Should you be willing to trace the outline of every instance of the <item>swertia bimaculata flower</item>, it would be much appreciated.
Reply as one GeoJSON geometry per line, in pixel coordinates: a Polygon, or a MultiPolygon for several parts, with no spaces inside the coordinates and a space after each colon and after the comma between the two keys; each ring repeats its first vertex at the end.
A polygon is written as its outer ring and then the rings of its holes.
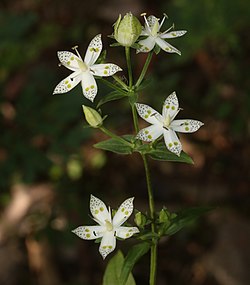
{"type": "Polygon", "coordinates": [[[53,93],[54,94],[66,93],[67,92],[74,88],[77,84],[81,82],[82,88],[83,93],[85,97],[91,101],[93,101],[97,93],[97,85],[94,76],[106,77],[114,75],[117,72],[123,70],[118,66],[111,63],[99,64],[95,64],[95,63],[100,55],[102,48],[101,34],[99,34],[93,38],[88,46],[87,51],[83,60],[77,50],[77,47],[72,48],[76,51],[77,55],[73,54],[72,52],[66,51],[60,51],[57,53],[60,61],[62,65],[69,69],[73,71],[73,73],[60,82],[56,87],[53,93]]]}
{"type": "Polygon", "coordinates": [[[139,116],[152,125],[141,130],[139,132],[136,137],[137,138],[144,141],[150,142],[154,141],[162,135],[164,136],[165,144],[168,150],[174,153],[179,156],[182,150],[182,146],[180,141],[175,132],[186,133],[191,133],[196,131],[204,124],[201,122],[196,120],[188,119],[174,120],[174,119],[181,109],[180,110],[178,100],[175,91],[166,98],[162,110],[162,115],[148,105],[142,104],[137,103],[136,106],[139,116]]]}
{"type": "Polygon", "coordinates": [[[99,238],[102,238],[101,243],[99,249],[100,254],[102,255],[103,259],[116,248],[116,236],[122,239],[126,239],[130,237],[134,234],[139,232],[138,227],[128,227],[120,226],[129,218],[133,211],[133,197],[126,200],[121,204],[113,218],[113,220],[111,216],[111,208],[107,209],[106,205],[99,199],[92,195],[91,194],[90,205],[90,210],[94,220],[100,225],[94,226],[80,226],[72,231],[74,233],[81,238],[87,240],[91,240],[99,238]]]}

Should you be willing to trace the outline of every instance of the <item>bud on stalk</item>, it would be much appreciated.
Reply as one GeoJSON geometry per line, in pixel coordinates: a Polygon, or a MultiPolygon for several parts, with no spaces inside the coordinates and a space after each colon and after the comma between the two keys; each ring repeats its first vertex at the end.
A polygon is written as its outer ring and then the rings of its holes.
{"type": "Polygon", "coordinates": [[[131,47],[136,41],[140,35],[141,33],[142,27],[138,19],[130,12],[124,16],[122,20],[121,19],[121,15],[119,15],[119,17],[114,25],[114,37],[118,43],[119,43],[123,46],[127,47],[131,47]]]}
{"type": "Polygon", "coordinates": [[[101,116],[95,109],[82,105],[84,114],[86,119],[86,120],[91,127],[96,128],[100,127],[102,125],[103,119],[101,116]]]}

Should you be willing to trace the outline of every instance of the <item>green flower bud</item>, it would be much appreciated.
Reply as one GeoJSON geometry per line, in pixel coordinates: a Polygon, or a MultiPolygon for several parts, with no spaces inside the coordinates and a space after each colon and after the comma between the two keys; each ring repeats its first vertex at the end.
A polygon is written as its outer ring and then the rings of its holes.
{"type": "Polygon", "coordinates": [[[147,221],[146,217],[141,212],[137,212],[135,215],[135,219],[134,220],[137,226],[140,227],[144,227],[147,221]]]}
{"type": "Polygon", "coordinates": [[[100,127],[102,125],[103,119],[101,116],[95,109],[82,105],[84,114],[86,119],[86,120],[91,127],[96,128],[100,127]]]}
{"type": "Polygon", "coordinates": [[[159,213],[159,221],[160,223],[164,223],[169,222],[170,217],[170,213],[166,210],[168,209],[162,209],[159,213]]]}
{"type": "Polygon", "coordinates": [[[123,46],[128,47],[132,46],[141,34],[142,27],[138,19],[130,12],[124,16],[122,20],[121,19],[121,15],[119,15],[118,19],[114,25],[114,37],[118,43],[119,43],[123,46]]]}

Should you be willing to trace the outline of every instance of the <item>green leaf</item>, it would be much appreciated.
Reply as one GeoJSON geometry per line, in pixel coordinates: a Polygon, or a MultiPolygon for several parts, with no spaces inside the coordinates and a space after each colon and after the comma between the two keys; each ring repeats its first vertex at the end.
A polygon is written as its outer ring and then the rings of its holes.
{"type": "Polygon", "coordinates": [[[185,152],[181,152],[180,156],[178,156],[168,150],[165,145],[160,143],[157,146],[154,150],[154,147],[149,153],[149,155],[152,159],[166,161],[180,162],[184,162],[189,164],[193,164],[194,163],[191,157],[188,156],[185,152]]]}
{"type": "Polygon", "coordinates": [[[177,216],[172,220],[171,224],[167,229],[165,232],[165,235],[172,235],[179,231],[183,228],[191,223],[203,214],[212,210],[215,207],[196,207],[194,208],[190,208],[177,213],[177,216]]]}
{"type": "Polygon", "coordinates": [[[106,95],[98,102],[97,108],[98,108],[102,105],[110,101],[112,101],[120,99],[126,97],[124,94],[124,93],[118,91],[114,91],[106,95]]]}
{"type": "Polygon", "coordinates": [[[116,139],[113,138],[94,144],[94,147],[105,150],[113,152],[119,154],[131,154],[133,150],[131,146],[129,146],[128,142],[116,139]]]}
{"type": "Polygon", "coordinates": [[[143,242],[132,247],[125,258],[122,268],[120,278],[120,283],[113,283],[116,284],[125,285],[127,280],[128,280],[129,275],[137,261],[144,255],[147,253],[150,248],[150,244],[146,242],[143,242]]]}
{"type": "MultiPolygon", "coordinates": [[[[110,259],[110,260],[106,268],[103,279],[103,285],[121,284],[120,281],[120,277],[121,271],[123,267],[124,261],[124,257],[121,251],[118,251],[116,255],[110,259]]],[[[136,285],[135,281],[131,273],[130,273],[128,277],[127,282],[123,284],[125,285],[136,285]]]]}

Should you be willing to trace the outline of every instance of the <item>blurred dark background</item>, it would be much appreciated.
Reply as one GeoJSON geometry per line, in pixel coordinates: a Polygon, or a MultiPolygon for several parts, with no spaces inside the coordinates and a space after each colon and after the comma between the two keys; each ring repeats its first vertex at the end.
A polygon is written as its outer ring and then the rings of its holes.
{"type": "MultiPolygon", "coordinates": [[[[143,91],[140,101],[149,104],[160,111],[163,100],[172,92],[176,90],[182,110],[178,118],[192,118],[201,120],[206,124],[197,133],[181,136],[184,149],[194,160],[195,165],[150,161],[157,208],[161,209],[163,204],[174,211],[193,206],[208,205],[217,206],[215,210],[169,239],[163,239],[159,246],[158,285],[250,285],[249,167],[249,120],[248,116],[250,84],[249,74],[250,58],[250,1],[207,0],[137,1],[76,1],[2,0],[0,4],[0,130],[0,285],[101,285],[103,272],[110,257],[103,261],[98,253],[98,245],[93,242],[80,240],[70,232],[76,226],[93,223],[89,217],[89,197],[92,193],[114,208],[130,196],[135,196],[135,209],[147,210],[146,187],[142,162],[138,155],[121,156],[95,149],[92,144],[107,138],[97,130],[86,129],[81,107],[83,103],[94,107],[81,93],[80,85],[68,94],[52,96],[55,86],[71,72],[64,67],[58,68],[57,50],[70,50],[72,46],[79,45],[79,52],[83,55],[90,40],[98,33],[102,33],[104,46],[107,50],[107,60],[125,68],[123,48],[109,48],[112,40],[106,36],[112,34],[112,26],[119,14],[131,11],[138,16],[143,12],[161,17],[165,11],[169,17],[164,26],[165,30],[175,22],[175,29],[185,29],[189,31],[184,37],[168,41],[182,51],[182,56],[160,53],[151,63],[148,76],[152,79],[149,87],[143,91]]],[[[129,107],[126,99],[103,105],[102,112],[109,115],[105,122],[106,126],[120,134],[133,133],[129,107]]],[[[137,284],[147,284],[149,256],[147,254],[133,270],[137,284]]],[[[137,77],[146,55],[136,55],[132,52],[137,77]]],[[[96,97],[95,104],[111,90],[97,82],[101,92],[96,97]]],[[[132,239],[125,242],[118,241],[118,245],[125,253],[133,243],[132,239]]]]}

